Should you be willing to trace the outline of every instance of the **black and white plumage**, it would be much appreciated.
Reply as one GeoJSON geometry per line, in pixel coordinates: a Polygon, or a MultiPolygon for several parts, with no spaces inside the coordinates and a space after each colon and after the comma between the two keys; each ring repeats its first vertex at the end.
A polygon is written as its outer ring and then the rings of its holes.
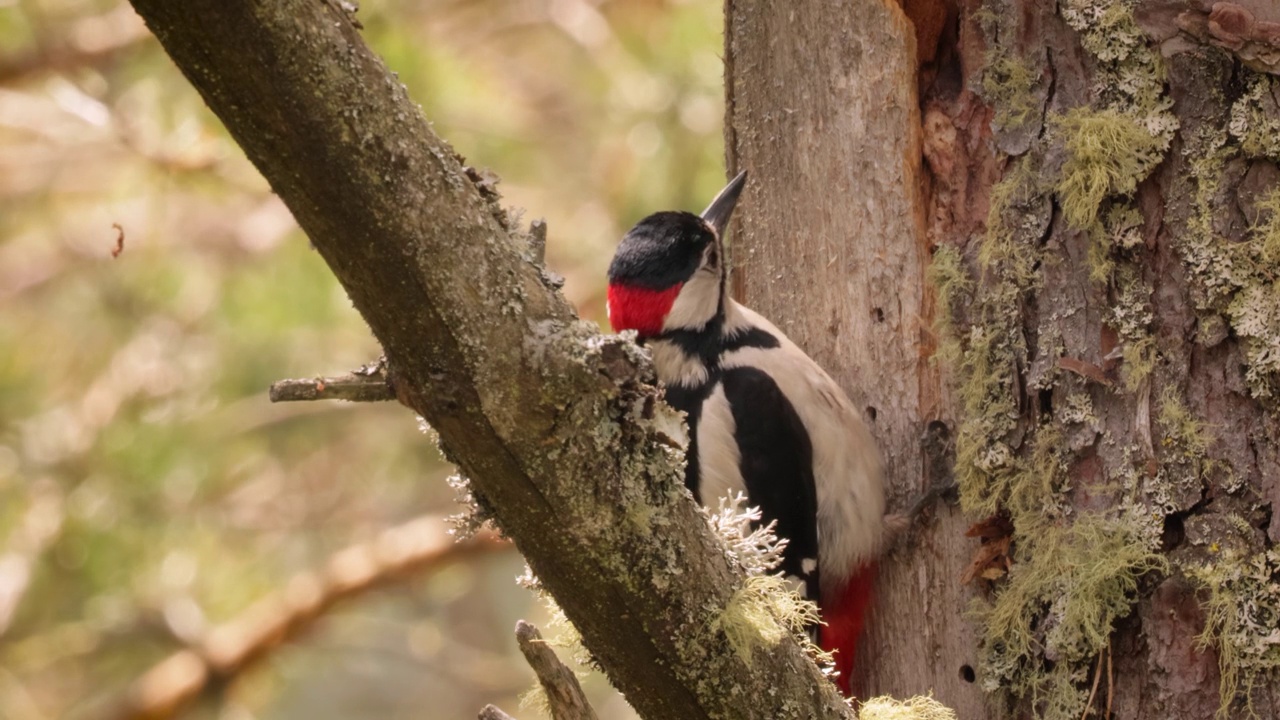
{"type": "Polygon", "coordinates": [[[802,581],[809,597],[817,599],[824,616],[823,646],[835,650],[846,693],[856,640],[870,595],[875,560],[884,532],[884,493],[879,453],[857,410],[833,379],[771,323],[727,296],[722,236],[745,182],[745,172],[733,180],[701,215],[664,211],[645,218],[623,238],[609,271],[609,314],[615,330],[635,329],[650,350],[669,404],[686,413],[690,434],[686,482],[700,502],[714,507],[722,498],[745,492],[751,505],[760,507],[765,522],[777,520],[777,534],[788,539],[781,570],[802,581]]]}

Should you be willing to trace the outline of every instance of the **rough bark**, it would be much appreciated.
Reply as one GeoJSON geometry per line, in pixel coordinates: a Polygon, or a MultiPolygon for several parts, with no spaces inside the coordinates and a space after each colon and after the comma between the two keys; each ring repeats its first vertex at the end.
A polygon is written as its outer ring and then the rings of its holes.
{"type": "Polygon", "coordinates": [[[382,343],[400,400],[423,415],[471,483],[472,490],[580,631],[586,646],[645,718],[705,718],[847,717],[852,714],[793,641],[763,642],[747,660],[730,649],[717,621],[743,578],[683,487],[678,456],[660,440],[667,409],[658,402],[649,364],[630,342],[600,336],[574,316],[486,184],[470,181],[455,153],[433,133],[392,73],[365,46],[342,4],[301,0],[271,2],[134,0],[133,4],[173,58],[291,210],[382,343]]]}
{"type": "Polygon", "coordinates": [[[920,437],[938,419],[952,430],[966,519],[944,512],[914,547],[888,559],[859,677],[870,694],[934,691],[963,718],[985,718],[996,707],[1013,716],[1207,717],[1247,705],[1262,717],[1280,716],[1275,680],[1280,654],[1272,632],[1280,620],[1280,540],[1275,348],[1280,347],[1274,276],[1280,271],[1280,91],[1271,76],[1279,9],[1272,4],[1144,1],[904,0],[902,9],[884,0],[832,3],[729,0],[726,55],[731,71],[726,134],[731,167],[751,170],[735,255],[738,295],[777,322],[864,402],[887,459],[895,496],[926,485],[941,469],[920,437]],[[963,536],[968,523],[982,521],[983,543],[963,536]],[[966,619],[971,599],[985,603],[986,612],[966,619]]]}
{"type": "MultiPolygon", "coordinates": [[[[924,232],[920,113],[916,87],[916,45],[911,24],[895,4],[872,0],[849,3],[848,12],[832,13],[827,3],[734,0],[728,6],[726,57],[731,68],[726,125],[731,170],[749,169],[751,181],[740,205],[740,229],[733,250],[735,291],[747,304],[770,318],[839,380],[865,414],[884,454],[892,496],[898,507],[946,475],[934,449],[947,443],[945,425],[929,426],[944,416],[938,368],[930,360],[932,299],[924,279],[928,258],[924,232]]],[[[973,664],[974,635],[964,616],[966,590],[957,582],[971,551],[962,536],[967,524],[954,510],[940,509],[935,523],[881,563],[878,607],[868,636],[864,639],[855,683],[871,695],[907,696],[932,692],[962,718],[983,717],[981,694],[962,679],[962,666],[973,664]]]]}

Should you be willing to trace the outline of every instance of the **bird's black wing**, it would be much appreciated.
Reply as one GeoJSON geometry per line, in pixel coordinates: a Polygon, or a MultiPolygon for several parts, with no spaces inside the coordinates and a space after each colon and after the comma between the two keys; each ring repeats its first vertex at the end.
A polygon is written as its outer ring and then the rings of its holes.
{"type": "Polygon", "coordinates": [[[819,599],[818,547],[816,511],[817,507],[812,448],[808,433],[795,409],[771,377],[757,368],[739,367],[725,370],[721,380],[735,423],[735,436],[741,456],[740,469],[745,483],[750,504],[761,508],[764,523],[777,520],[776,534],[789,540],[780,570],[803,581],[808,599],[819,599]]]}

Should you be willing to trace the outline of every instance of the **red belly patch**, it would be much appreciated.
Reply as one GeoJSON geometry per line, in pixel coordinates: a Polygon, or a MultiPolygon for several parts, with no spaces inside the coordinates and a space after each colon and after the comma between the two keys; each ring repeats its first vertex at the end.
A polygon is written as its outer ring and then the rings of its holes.
{"type": "Polygon", "coordinates": [[[643,337],[656,335],[661,333],[664,321],[681,289],[682,285],[678,284],[666,289],[659,290],[619,284],[610,284],[607,293],[607,304],[610,323],[616,332],[633,328],[643,337]]]}

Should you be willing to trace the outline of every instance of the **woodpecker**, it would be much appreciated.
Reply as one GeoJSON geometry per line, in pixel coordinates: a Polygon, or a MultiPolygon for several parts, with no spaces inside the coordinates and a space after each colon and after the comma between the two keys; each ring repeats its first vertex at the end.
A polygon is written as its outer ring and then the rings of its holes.
{"type": "Polygon", "coordinates": [[[745,171],[730,181],[700,216],[687,212],[658,212],[643,219],[623,237],[608,270],[607,309],[614,331],[632,329],[650,350],[668,403],[685,414],[690,433],[685,483],[700,502],[714,508],[721,498],[744,494],[762,513],[762,522],[776,521],[777,535],[788,540],[780,570],[799,582],[803,593],[818,603],[823,621],[818,635],[823,649],[835,652],[838,685],[848,695],[858,639],[872,595],[877,556],[885,537],[883,472],[878,450],[858,411],[833,379],[773,324],[728,296],[723,237],[746,180],[745,171]]]}

